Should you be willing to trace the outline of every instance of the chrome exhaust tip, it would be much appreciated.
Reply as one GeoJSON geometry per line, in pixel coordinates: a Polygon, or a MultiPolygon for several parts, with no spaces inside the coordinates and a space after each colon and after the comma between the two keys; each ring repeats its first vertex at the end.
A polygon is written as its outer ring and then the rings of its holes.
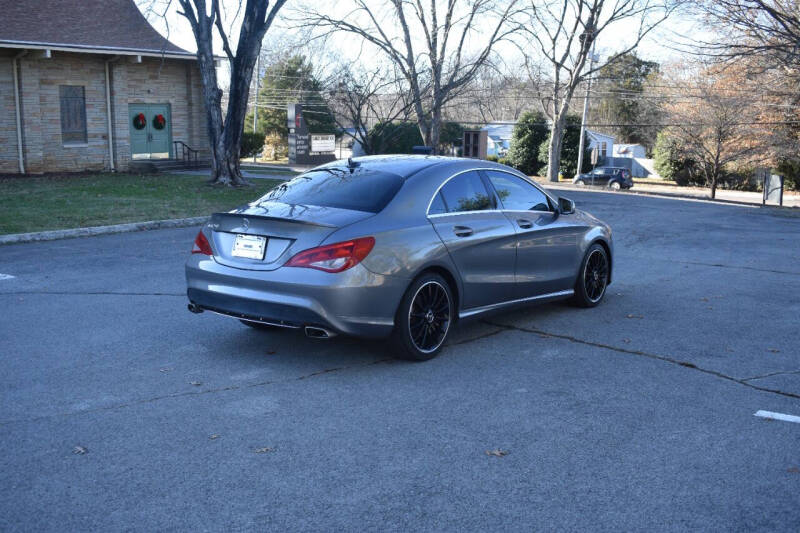
{"type": "Polygon", "coordinates": [[[188,310],[193,313],[198,314],[203,313],[204,311],[201,307],[193,302],[190,302],[187,306],[188,310]]]}
{"type": "Polygon", "coordinates": [[[321,339],[328,339],[337,335],[330,331],[323,328],[308,326],[304,328],[305,335],[310,338],[321,339]]]}

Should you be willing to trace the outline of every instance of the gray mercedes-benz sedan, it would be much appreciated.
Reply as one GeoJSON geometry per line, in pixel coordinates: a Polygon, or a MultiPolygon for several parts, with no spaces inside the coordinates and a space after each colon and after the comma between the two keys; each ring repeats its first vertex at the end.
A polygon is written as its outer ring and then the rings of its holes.
{"type": "Polygon", "coordinates": [[[571,200],[554,197],[513,168],[482,160],[426,156],[373,156],[333,162],[306,172],[282,184],[255,201],[230,212],[214,214],[197,235],[186,269],[190,311],[199,313],[205,310],[233,317],[254,328],[302,328],[309,337],[327,338],[339,333],[364,337],[389,337],[399,356],[424,361],[437,355],[456,321],[519,304],[569,298],[584,308],[600,303],[611,280],[613,247],[610,226],[575,208],[571,200]]]}

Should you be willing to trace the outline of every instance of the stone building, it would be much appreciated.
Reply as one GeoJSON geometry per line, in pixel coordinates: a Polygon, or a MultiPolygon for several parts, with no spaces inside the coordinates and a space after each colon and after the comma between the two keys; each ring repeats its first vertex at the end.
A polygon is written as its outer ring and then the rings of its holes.
{"type": "Polygon", "coordinates": [[[195,55],[172,44],[149,25],[132,0],[0,0],[0,142],[0,173],[33,173],[96,170],[128,170],[133,162],[140,160],[183,158],[187,146],[202,153],[208,153],[206,121],[201,89],[201,79],[195,55]]]}

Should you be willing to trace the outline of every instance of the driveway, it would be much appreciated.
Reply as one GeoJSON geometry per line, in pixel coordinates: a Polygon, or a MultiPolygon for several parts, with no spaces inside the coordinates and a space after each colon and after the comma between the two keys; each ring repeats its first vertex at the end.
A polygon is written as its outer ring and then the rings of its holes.
{"type": "Polygon", "coordinates": [[[507,312],[462,325],[438,359],[416,364],[391,359],[384,344],[343,338],[317,342],[289,332],[260,333],[225,317],[186,311],[182,267],[197,229],[166,230],[0,247],[0,385],[0,484],[0,530],[503,530],[796,530],[800,521],[800,424],[753,416],[760,410],[800,416],[800,219],[784,211],[577,190],[568,196],[613,226],[616,245],[615,279],[604,305],[588,311],[556,304],[507,312]]]}

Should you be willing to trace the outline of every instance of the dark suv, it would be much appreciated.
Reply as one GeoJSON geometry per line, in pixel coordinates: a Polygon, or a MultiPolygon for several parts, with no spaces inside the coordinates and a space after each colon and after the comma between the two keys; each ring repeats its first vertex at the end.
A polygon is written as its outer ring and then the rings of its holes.
{"type": "Polygon", "coordinates": [[[580,186],[591,185],[607,186],[609,188],[617,190],[622,189],[630,189],[633,185],[632,176],[630,170],[620,167],[599,167],[590,172],[578,175],[573,179],[573,183],[580,186]]]}

